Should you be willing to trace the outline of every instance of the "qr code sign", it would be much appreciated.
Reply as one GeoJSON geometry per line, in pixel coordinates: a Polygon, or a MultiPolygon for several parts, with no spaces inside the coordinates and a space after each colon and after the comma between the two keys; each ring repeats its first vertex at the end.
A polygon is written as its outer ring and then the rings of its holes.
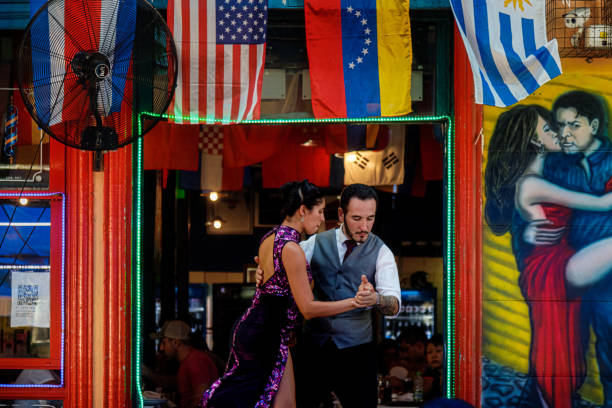
{"type": "Polygon", "coordinates": [[[18,287],[18,292],[17,305],[22,306],[37,306],[39,299],[39,285],[33,285],[19,284],[18,287]]]}

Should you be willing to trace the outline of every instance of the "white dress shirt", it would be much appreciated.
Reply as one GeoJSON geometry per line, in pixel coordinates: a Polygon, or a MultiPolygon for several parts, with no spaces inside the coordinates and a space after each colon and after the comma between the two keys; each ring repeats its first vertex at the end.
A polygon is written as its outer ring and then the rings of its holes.
{"type": "MultiPolygon", "coordinates": [[[[379,251],[376,263],[375,282],[376,291],[382,296],[394,296],[401,306],[401,292],[397,267],[394,256],[390,249],[383,243],[379,251]]],[[[344,233],[341,227],[335,229],[336,235],[336,241],[340,264],[342,264],[346,250],[345,241],[350,239],[344,233]]],[[[308,239],[300,242],[300,245],[305,252],[306,260],[310,265],[314,250],[317,234],[315,234],[308,239]]]]}

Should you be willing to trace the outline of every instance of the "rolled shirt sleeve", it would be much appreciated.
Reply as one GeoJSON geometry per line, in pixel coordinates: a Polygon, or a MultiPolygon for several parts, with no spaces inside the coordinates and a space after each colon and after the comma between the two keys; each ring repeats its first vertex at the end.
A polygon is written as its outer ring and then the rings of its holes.
{"type": "Polygon", "coordinates": [[[314,251],[316,240],[317,235],[315,234],[314,234],[306,240],[300,242],[299,244],[304,252],[308,264],[312,263],[311,262],[314,251]]]}
{"type": "Polygon", "coordinates": [[[383,245],[380,249],[377,257],[375,278],[376,290],[381,296],[394,296],[398,301],[398,305],[401,306],[401,291],[397,266],[394,255],[386,245],[383,245]]]}

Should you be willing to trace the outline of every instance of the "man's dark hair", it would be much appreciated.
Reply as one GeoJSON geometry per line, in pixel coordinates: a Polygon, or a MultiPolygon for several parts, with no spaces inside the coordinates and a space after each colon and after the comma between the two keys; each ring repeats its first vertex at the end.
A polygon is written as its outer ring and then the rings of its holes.
{"type": "Polygon", "coordinates": [[[594,119],[598,119],[599,123],[595,136],[601,137],[602,133],[605,131],[606,125],[605,106],[603,101],[598,95],[583,91],[575,90],[563,94],[555,100],[552,110],[555,115],[558,109],[562,108],[566,109],[571,108],[575,109],[578,115],[586,117],[590,123],[594,119]]]}
{"type": "Polygon", "coordinates": [[[436,346],[442,346],[444,345],[443,338],[441,334],[434,334],[431,338],[427,340],[426,345],[432,344],[436,346]]]}
{"type": "Polygon", "coordinates": [[[340,205],[344,213],[346,214],[350,200],[353,198],[357,198],[361,200],[374,199],[378,206],[378,197],[376,192],[373,187],[358,183],[354,183],[356,184],[351,184],[344,188],[341,194],[340,205]]]}
{"type": "Polygon", "coordinates": [[[420,342],[425,345],[427,341],[427,337],[425,331],[422,327],[411,327],[407,329],[402,331],[398,338],[398,343],[404,343],[408,344],[413,345],[420,342]]]}

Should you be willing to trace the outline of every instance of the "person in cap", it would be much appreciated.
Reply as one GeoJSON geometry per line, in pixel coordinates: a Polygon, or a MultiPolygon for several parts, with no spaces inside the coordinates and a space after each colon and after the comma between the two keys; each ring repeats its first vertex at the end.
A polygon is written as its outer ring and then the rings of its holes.
{"type": "Polygon", "coordinates": [[[165,357],[178,360],[180,364],[177,377],[177,383],[180,401],[179,406],[186,408],[197,407],[202,393],[220,376],[212,359],[203,351],[194,348],[190,342],[190,328],[185,322],[178,320],[173,320],[165,323],[157,337],[162,340],[158,349],[165,357]]]}

